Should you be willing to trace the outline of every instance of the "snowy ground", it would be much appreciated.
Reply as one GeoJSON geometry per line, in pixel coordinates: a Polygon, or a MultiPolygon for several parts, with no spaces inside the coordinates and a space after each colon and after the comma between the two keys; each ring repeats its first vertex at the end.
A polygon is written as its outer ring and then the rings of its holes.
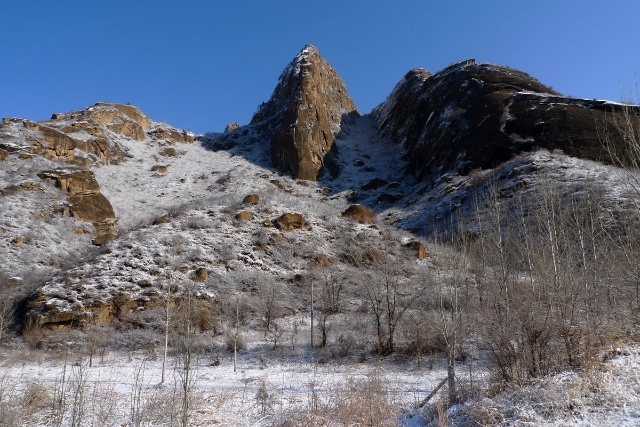
{"type": "MultiPolygon", "coordinates": [[[[338,404],[337,399],[347,400],[364,393],[373,384],[376,388],[370,393],[381,403],[392,405],[397,418],[406,417],[401,425],[425,425],[418,414],[407,415],[447,374],[441,360],[434,360],[432,368],[417,369],[414,362],[370,357],[364,362],[354,358],[326,361],[309,353],[307,346],[293,350],[285,343],[274,351],[267,345],[256,346],[240,354],[235,373],[232,356],[229,352],[199,356],[192,370],[194,381],[190,384],[193,401],[189,425],[258,426],[276,425],[288,419],[294,422],[298,417],[317,412],[331,420],[331,409],[338,404]]],[[[165,384],[160,386],[162,359],[159,351],[155,353],[109,353],[102,362],[96,355],[92,368],[88,366],[88,356],[69,353],[54,355],[41,352],[4,354],[0,369],[0,406],[5,412],[12,407],[20,407],[36,389],[40,405],[32,404],[21,414],[20,425],[51,425],[54,418],[64,417],[63,425],[71,425],[74,412],[82,411],[82,425],[108,426],[141,425],[171,425],[170,414],[179,412],[182,371],[175,367],[175,357],[170,357],[165,384]],[[62,409],[56,408],[52,402],[61,397],[65,400],[62,409]]]]}
{"type": "MultiPolygon", "coordinates": [[[[436,360],[432,368],[417,369],[413,362],[385,359],[369,359],[365,364],[353,359],[321,363],[299,347],[298,352],[287,349],[266,352],[255,348],[242,353],[238,359],[237,372],[233,371],[232,357],[229,353],[200,356],[192,371],[192,404],[189,425],[257,426],[280,425],[287,421],[296,425],[295,421],[319,412],[327,424],[336,426],[338,399],[351,400],[357,395],[374,394],[378,405],[393,405],[397,424],[407,426],[443,425],[434,420],[428,423],[420,412],[412,409],[447,375],[442,360],[436,360]]],[[[75,410],[81,409],[81,426],[170,425],[170,413],[179,414],[181,377],[170,358],[165,385],[160,385],[162,359],[156,355],[137,353],[109,353],[102,362],[96,357],[93,367],[88,367],[88,358],[70,354],[54,356],[40,352],[26,353],[3,354],[0,369],[0,406],[6,416],[12,408],[22,411],[19,425],[51,426],[61,410],[47,400],[63,399],[61,425],[71,425],[75,410]],[[29,397],[43,400],[39,402],[28,401],[29,397]]],[[[633,426],[640,425],[640,346],[617,349],[611,352],[612,358],[586,372],[560,374],[539,380],[522,387],[515,387],[493,397],[468,401],[441,414],[439,418],[448,425],[551,426],[633,426]]],[[[475,380],[487,380],[481,374],[475,380]]]]}
{"type": "Polygon", "coordinates": [[[536,381],[528,385],[511,389],[492,398],[487,398],[454,408],[446,414],[452,425],[463,425],[471,419],[475,419],[481,425],[516,426],[640,426],[640,346],[614,348],[608,354],[610,358],[602,365],[597,365],[584,372],[566,372],[536,381]]]}

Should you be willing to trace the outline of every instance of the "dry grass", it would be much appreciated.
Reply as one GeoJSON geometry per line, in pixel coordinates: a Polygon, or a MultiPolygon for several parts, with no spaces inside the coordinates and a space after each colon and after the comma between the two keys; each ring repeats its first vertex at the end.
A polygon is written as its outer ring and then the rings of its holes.
{"type": "Polygon", "coordinates": [[[325,397],[321,398],[312,390],[309,396],[308,412],[304,413],[293,411],[280,415],[281,421],[278,425],[287,426],[303,426],[307,427],[330,426],[397,426],[401,407],[398,397],[389,385],[388,380],[377,371],[371,371],[365,379],[348,378],[345,385],[338,385],[325,397]]]}

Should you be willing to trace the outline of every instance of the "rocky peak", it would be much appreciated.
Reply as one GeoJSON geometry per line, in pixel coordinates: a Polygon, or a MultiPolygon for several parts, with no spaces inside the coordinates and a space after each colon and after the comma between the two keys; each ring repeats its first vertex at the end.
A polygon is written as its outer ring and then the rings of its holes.
{"type": "Polygon", "coordinates": [[[338,132],[344,120],[357,113],[356,108],[347,92],[346,85],[328,61],[323,58],[314,46],[307,44],[284,70],[269,101],[261,105],[252,120],[252,124],[262,124],[270,135],[272,159],[275,165],[293,173],[298,179],[315,180],[325,167],[334,175],[338,173],[337,167],[333,161],[336,151],[334,143],[334,134],[338,132]]]}

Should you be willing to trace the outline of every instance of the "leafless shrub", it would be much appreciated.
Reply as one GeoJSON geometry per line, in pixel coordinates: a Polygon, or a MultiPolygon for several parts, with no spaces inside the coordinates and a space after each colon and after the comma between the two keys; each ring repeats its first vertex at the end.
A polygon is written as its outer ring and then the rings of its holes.
{"type": "Polygon", "coordinates": [[[387,379],[377,371],[371,371],[365,379],[348,378],[345,385],[334,385],[327,397],[323,399],[313,392],[310,396],[311,401],[309,406],[311,410],[307,413],[293,413],[281,414],[278,420],[279,424],[285,426],[303,425],[308,426],[344,425],[397,426],[401,407],[397,395],[391,388],[387,379]]]}
{"type": "Polygon", "coordinates": [[[28,413],[36,410],[40,410],[50,406],[52,396],[50,387],[38,380],[34,380],[26,382],[22,397],[22,401],[23,407],[28,413]]]}
{"type": "Polygon", "coordinates": [[[242,333],[238,333],[236,337],[235,332],[235,328],[232,328],[224,332],[225,342],[225,346],[226,350],[230,352],[237,351],[242,351],[246,350],[247,346],[246,341],[242,333]]]}

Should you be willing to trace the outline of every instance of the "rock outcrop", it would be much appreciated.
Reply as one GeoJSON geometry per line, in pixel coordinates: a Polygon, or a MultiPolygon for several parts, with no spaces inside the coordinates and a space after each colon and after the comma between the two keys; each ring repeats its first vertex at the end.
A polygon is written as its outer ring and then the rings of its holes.
{"type": "Polygon", "coordinates": [[[92,171],[66,169],[63,168],[41,172],[37,176],[52,183],[63,191],[69,194],[69,210],[71,215],[79,221],[92,223],[95,227],[96,237],[93,244],[100,245],[115,237],[118,229],[117,220],[112,206],[107,198],[103,195],[92,171]]]}
{"type": "Polygon", "coordinates": [[[238,122],[234,122],[227,125],[224,131],[224,133],[229,133],[239,128],[239,126],[238,122]]]}
{"type": "MultiPolygon", "coordinates": [[[[29,120],[14,118],[4,118],[0,127],[11,128],[15,131],[24,133],[24,140],[29,143],[28,148],[29,153],[39,155],[52,160],[87,168],[100,165],[120,163],[126,156],[121,143],[122,138],[141,141],[148,137],[170,145],[177,143],[192,143],[197,136],[191,132],[174,128],[166,124],[151,121],[139,108],[129,105],[110,103],[98,103],[90,107],[67,113],[54,113],[50,120],[37,123],[29,120]]],[[[165,149],[178,152],[170,146],[165,149]]]]}
{"type": "Polygon", "coordinates": [[[94,161],[105,164],[116,158],[121,158],[122,152],[116,148],[112,151],[108,141],[104,137],[99,137],[88,140],[78,139],[50,126],[40,125],[36,134],[34,142],[30,149],[32,153],[54,160],[86,167],[91,166],[94,161]],[[86,154],[80,156],[78,150],[86,154]]]}
{"type": "Polygon", "coordinates": [[[360,204],[356,204],[351,206],[346,210],[342,213],[342,216],[352,218],[362,224],[367,223],[372,223],[375,219],[375,213],[370,209],[360,204]]]}
{"type": "MultiPolygon", "coordinates": [[[[616,134],[615,118],[626,106],[605,101],[587,100],[566,97],[523,72],[490,64],[477,64],[472,59],[452,65],[433,75],[424,70],[412,70],[398,83],[387,100],[373,110],[372,114],[383,134],[402,144],[407,153],[409,172],[421,178],[433,177],[452,171],[465,175],[474,168],[491,168],[511,158],[516,154],[540,148],[561,150],[568,155],[592,160],[605,161],[609,158],[601,138],[603,129],[616,134]]],[[[613,135],[611,140],[622,141],[620,135],[613,135]]]]}
{"type": "Polygon", "coordinates": [[[258,204],[260,199],[258,194],[249,194],[244,198],[242,203],[248,205],[256,205],[258,204]]]}
{"type": "Polygon", "coordinates": [[[144,139],[146,130],[151,126],[151,120],[138,108],[133,106],[114,103],[98,103],[93,106],[81,110],[68,113],[55,113],[49,123],[56,121],[66,121],[73,119],[71,126],[64,129],[67,133],[72,133],[74,127],[78,131],[85,130],[89,133],[103,135],[103,131],[98,126],[104,126],[109,130],[117,134],[140,141],[144,139]]]}
{"type": "Polygon", "coordinates": [[[275,165],[293,174],[297,179],[314,180],[326,169],[334,176],[340,171],[334,161],[336,150],[334,143],[334,134],[339,131],[342,122],[357,114],[356,107],[348,95],[345,84],[329,62],[322,58],[315,46],[307,45],[282,72],[277,85],[269,101],[261,105],[252,120],[252,124],[262,124],[270,135],[272,160],[275,165]]]}
{"type": "Polygon", "coordinates": [[[295,213],[285,213],[273,221],[273,223],[278,230],[283,231],[291,231],[299,229],[303,227],[307,224],[301,214],[295,213]]]}

